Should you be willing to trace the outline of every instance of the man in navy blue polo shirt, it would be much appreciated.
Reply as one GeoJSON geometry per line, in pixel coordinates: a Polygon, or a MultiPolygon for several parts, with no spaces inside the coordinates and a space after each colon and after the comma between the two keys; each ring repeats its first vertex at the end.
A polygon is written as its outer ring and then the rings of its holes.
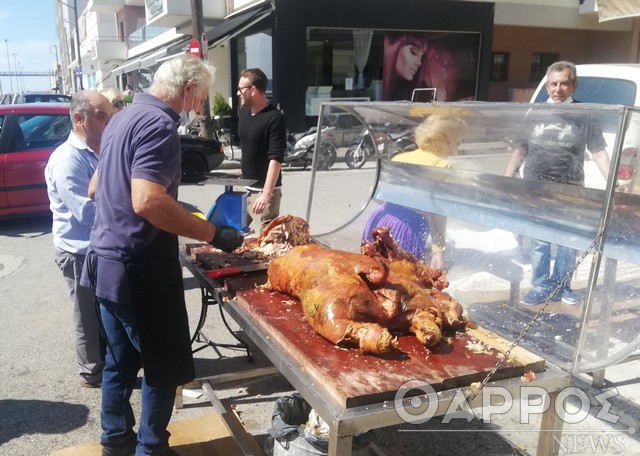
{"type": "Polygon", "coordinates": [[[194,371],[180,263],[178,257],[178,235],[209,242],[224,251],[232,251],[242,243],[242,236],[237,230],[224,226],[216,226],[189,213],[176,201],[181,175],[181,152],[177,124],[192,120],[199,114],[215,70],[204,61],[186,54],[163,63],[157,71],[149,94],[138,93],[130,106],[112,118],[103,134],[101,156],[97,171],[96,214],[84,276],[95,288],[107,342],[106,364],[103,373],[101,422],[103,430],[101,441],[103,455],[175,455],[168,445],[169,433],[166,429],[171,416],[176,387],[193,379],[194,371]],[[135,419],[129,400],[141,366],[145,369],[142,383],[142,408],[137,435],[133,430],[135,419]]]}

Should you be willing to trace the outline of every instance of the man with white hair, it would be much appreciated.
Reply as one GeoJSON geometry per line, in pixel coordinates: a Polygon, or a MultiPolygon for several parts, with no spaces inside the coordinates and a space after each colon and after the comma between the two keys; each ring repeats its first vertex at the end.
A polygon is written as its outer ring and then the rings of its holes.
{"type": "Polygon", "coordinates": [[[149,94],[138,93],[130,106],[112,118],[103,134],[101,156],[96,175],[96,215],[83,278],[95,288],[107,344],[106,362],[102,382],[102,455],[176,455],[168,446],[169,433],[166,429],[171,417],[176,387],[193,380],[194,370],[178,247],[178,235],[200,240],[229,252],[242,244],[242,234],[229,226],[216,226],[191,214],[176,201],[181,175],[181,151],[177,126],[199,115],[214,75],[213,67],[192,55],[184,54],[162,64],[155,76],[149,94]],[[142,381],[142,407],[137,435],[133,430],[135,418],[129,401],[141,366],[145,369],[142,381]]]}
{"type": "MultiPolygon", "coordinates": [[[[510,176],[516,175],[521,166],[525,165],[523,175],[524,179],[565,184],[584,185],[584,168],[585,150],[589,150],[602,175],[607,178],[611,161],[606,151],[606,142],[597,121],[590,117],[559,113],[552,115],[545,114],[542,118],[531,113],[525,126],[526,134],[514,141],[512,155],[507,165],[505,175],[510,176]]],[[[528,306],[544,304],[557,287],[563,284],[553,299],[557,300],[569,305],[578,305],[583,297],[572,289],[570,273],[575,266],[577,251],[568,246],[556,245],[555,260],[551,266],[552,250],[552,243],[531,238],[531,259],[532,269],[531,290],[522,298],[521,303],[528,306]]],[[[549,97],[547,102],[553,104],[572,104],[579,101],[573,99],[573,94],[579,85],[575,63],[565,61],[558,61],[550,65],[547,70],[546,89],[549,97]]]]}

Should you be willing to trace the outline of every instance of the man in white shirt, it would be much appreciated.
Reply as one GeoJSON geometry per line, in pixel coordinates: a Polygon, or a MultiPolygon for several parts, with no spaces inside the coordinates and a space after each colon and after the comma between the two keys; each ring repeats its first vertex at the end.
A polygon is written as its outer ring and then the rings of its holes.
{"type": "Polygon", "coordinates": [[[95,305],[95,298],[91,289],[81,286],[79,282],[95,214],[95,202],[87,196],[89,183],[97,165],[102,132],[109,120],[112,107],[107,98],[97,91],[87,90],[78,92],[71,98],[70,113],[73,129],[70,133],[68,139],[53,152],[45,169],[45,177],[53,218],[52,229],[56,263],[61,270],[68,286],[73,307],[74,339],[81,386],[93,388],[100,387],[104,362],[104,355],[95,305]]]}

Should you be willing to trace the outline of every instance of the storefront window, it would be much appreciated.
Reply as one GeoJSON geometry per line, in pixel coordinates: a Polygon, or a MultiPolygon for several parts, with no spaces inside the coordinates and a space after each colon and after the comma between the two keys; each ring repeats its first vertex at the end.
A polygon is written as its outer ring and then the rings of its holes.
{"type": "Polygon", "coordinates": [[[272,59],[272,38],[267,30],[253,34],[237,38],[237,42],[238,56],[237,54],[238,67],[240,70],[248,68],[260,68],[266,75],[268,79],[267,96],[271,100],[273,74],[272,59]]]}
{"type": "Polygon", "coordinates": [[[307,115],[317,115],[315,107],[325,99],[340,99],[381,101],[411,100],[414,89],[435,89],[435,99],[441,101],[475,100],[476,94],[480,41],[480,33],[405,31],[359,30],[309,27],[307,31],[307,115]]]}

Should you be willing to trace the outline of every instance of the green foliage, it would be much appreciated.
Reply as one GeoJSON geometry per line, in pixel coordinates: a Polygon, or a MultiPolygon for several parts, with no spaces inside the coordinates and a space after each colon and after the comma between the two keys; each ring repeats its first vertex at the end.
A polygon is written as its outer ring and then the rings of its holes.
{"type": "Polygon", "coordinates": [[[212,107],[213,115],[224,116],[231,115],[232,111],[231,107],[228,103],[225,97],[219,92],[217,92],[214,97],[212,107]]]}

